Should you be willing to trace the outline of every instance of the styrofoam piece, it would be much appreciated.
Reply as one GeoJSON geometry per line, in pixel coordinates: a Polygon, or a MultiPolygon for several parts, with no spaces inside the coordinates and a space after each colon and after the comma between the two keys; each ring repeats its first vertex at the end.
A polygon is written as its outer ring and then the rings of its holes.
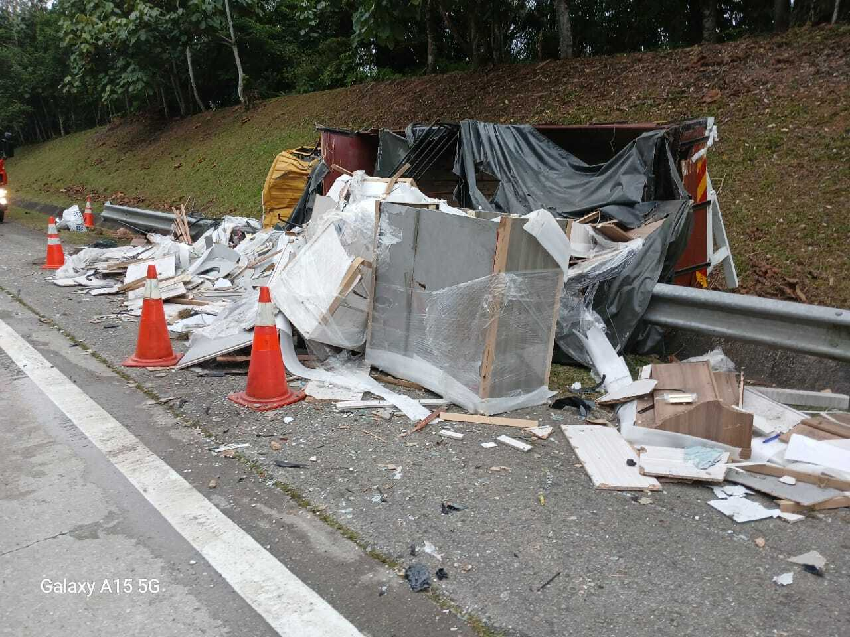
{"type": "Polygon", "coordinates": [[[536,238],[542,246],[555,260],[566,274],[568,270],[571,251],[570,242],[562,228],[558,224],[551,212],[544,209],[539,209],[527,215],[529,221],[523,226],[524,230],[536,238]]]}
{"type": "Polygon", "coordinates": [[[512,447],[521,451],[526,452],[532,449],[532,446],[509,436],[505,435],[499,435],[496,440],[508,446],[512,447]]]}
{"type": "Polygon", "coordinates": [[[191,265],[187,271],[189,274],[206,276],[218,278],[226,276],[236,268],[241,256],[237,251],[219,243],[216,243],[209,248],[195,261],[191,265]]]}
{"type": "Polygon", "coordinates": [[[438,432],[440,436],[458,440],[464,439],[464,434],[446,429],[442,429],[438,432]]]}
{"type": "Polygon", "coordinates": [[[498,446],[496,442],[484,442],[480,443],[480,446],[486,449],[494,448],[498,446]]]}
{"type": "Polygon", "coordinates": [[[794,433],[790,439],[785,454],[785,459],[788,460],[805,462],[844,472],[850,472],[850,450],[826,441],[818,441],[794,433]]]}

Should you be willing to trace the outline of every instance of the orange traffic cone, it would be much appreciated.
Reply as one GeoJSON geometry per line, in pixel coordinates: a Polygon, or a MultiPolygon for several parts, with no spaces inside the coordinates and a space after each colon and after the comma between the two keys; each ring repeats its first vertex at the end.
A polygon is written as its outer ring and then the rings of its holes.
{"type": "Polygon", "coordinates": [[[302,390],[294,394],[289,388],[286,381],[286,375],[271,303],[269,287],[261,287],[259,294],[259,308],[254,331],[252,349],[247,381],[246,391],[228,395],[228,399],[236,403],[257,411],[266,411],[275,409],[305,399],[305,394],[302,390]]]}
{"type": "Polygon", "coordinates": [[[129,367],[170,367],[177,363],[182,356],[173,352],[166,323],[163,304],[158,286],[157,272],[155,266],[150,264],[147,271],[141,317],[135,354],[124,361],[121,365],[129,367]]]}
{"type": "Polygon", "coordinates": [[[45,264],[41,268],[46,269],[55,270],[60,268],[65,264],[65,259],[58,233],[55,226],[56,222],[54,217],[50,217],[48,221],[47,242],[47,248],[45,264]]]}
{"type": "Polygon", "coordinates": [[[94,217],[91,204],[91,197],[87,195],[87,199],[84,212],[83,217],[84,226],[88,229],[95,227],[94,217]]]}

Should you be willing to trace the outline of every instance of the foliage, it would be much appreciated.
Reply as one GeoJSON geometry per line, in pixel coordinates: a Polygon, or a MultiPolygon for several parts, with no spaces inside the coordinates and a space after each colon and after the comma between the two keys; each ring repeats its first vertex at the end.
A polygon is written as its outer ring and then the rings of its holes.
{"type": "MultiPolygon", "coordinates": [[[[557,57],[559,34],[552,0],[230,0],[236,44],[232,42],[223,0],[0,0],[0,130],[12,129],[20,142],[42,140],[133,114],[168,118],[238,103],[235,47],[241,60],[246,102],[290,92],[308,92],[403,75],[557,57]]],[[[703,9],[709,1],[717,4],[718,39],[725,40],[773,30],[775,0],[569,0],[574,53],[580,57],[689,46],[702,41],[703,9]]],[[[834,0],[795,0],[790,22],[795,25],[830,21],[834,0]]],[[[845,1],[840,19],[847,20],[850,4],[845,1]]]]}

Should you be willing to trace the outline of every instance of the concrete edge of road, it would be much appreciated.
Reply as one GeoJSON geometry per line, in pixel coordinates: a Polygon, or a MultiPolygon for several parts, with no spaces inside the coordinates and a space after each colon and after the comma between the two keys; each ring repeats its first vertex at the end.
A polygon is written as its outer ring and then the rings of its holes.
{"type": "MultiPolygon", "coordinates": [[[[295,504],[361,550],[364,555],[389,568],[401,579],[402,563],[376,549],[357,532],[325,511],[324,507],[315,505],[297,488],[268,474],[260,465],[235,450],[235,459],[259,479],[289,498],[295,504]]],[[[66,338],[123,380],[149,398],[158,402],[160,408],[167,412],[185,427],[198,431],[208,440],[218,446],[225,443],[201,423],[191,418],[168,403],[154,390],[146,386],[104,357],[82,339],[54,320],[41,312],[15,293],[0,284],[0,292],[24,308],[46,326],[57,330],[59,334],[66,338]]],[[[480,637],[502,637],[503,632],[489,625],[475,613],[465,611],[448,596],[432,588],[426,595],[438,610],[450,613],[466,624],[472,632],[480,637]]]]}

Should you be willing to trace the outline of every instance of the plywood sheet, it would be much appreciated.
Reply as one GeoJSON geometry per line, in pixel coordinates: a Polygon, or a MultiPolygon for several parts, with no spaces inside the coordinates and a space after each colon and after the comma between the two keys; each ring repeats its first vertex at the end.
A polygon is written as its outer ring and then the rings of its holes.
{"type": "Polygon", "coordinates": [[[660,484],[655,478],[641,475],[637,465],[638,461],[637,453],[623,438],[618,431],[612,428],[592,425],[562,425],[561,428],[583,465],[595,487],[599,489],[624,490],[660,490],[660,484]],[[628,460],[634,461],[634,466],[629,466],[628,460]]]}

